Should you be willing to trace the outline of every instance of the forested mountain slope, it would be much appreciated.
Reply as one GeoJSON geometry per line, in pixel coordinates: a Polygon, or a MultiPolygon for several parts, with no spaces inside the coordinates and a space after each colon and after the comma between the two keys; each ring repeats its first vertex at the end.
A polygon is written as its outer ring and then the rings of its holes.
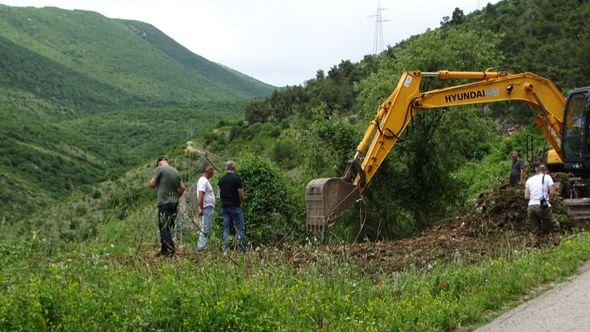
{"type": "MultiPolygon", "coordinates": [[[[271,91],[272,87],[258,81],[250,79],[192,53],[151,25],[141,22],[111,19],[93,12],[75,10],[71,11],[54,8],[20,8],[0,6],[0,35],[3,39],[4,44],[11,43],[18,45],[18,52],[22,52],[22,48],[34,53],[38,58],[33,60],[51,62],[61,65],[57,68],[38,67],[61,72],[71,70],[91,81],[108,85],[131,97],[159,102],[192,103],[196,101],[227,100],[263,95],[271,91]]],[[[47,82],[33,80],[28,76],[9,76],[14,85],[17,79],[28,80],[27,90],[33,90],[47,82]]],[[[20,67],[10,66],[4,62],[3,68],[9,73],[19,72],[20,67]]],[[[62,90],[69,90],[67,86],[63,86],[62,90]]]]}
{"type": "Polygon", "coordinates": [[[590,1],[584,0],[513,0],[511,1],[502,1],[495,5],[488,4],[485,8],[470,15],[464,20],[459,20],[456,24],[463,25],[471,29],[489,29],[502,38],[500,47],[506,58],[506,62],[519,67],[524,70],[531,71],[549,77],[556,82],[560,88],[566,90],[581,86],[590,85],[590,51],[590,24],[588,19],[590,15],[590,1]]]}

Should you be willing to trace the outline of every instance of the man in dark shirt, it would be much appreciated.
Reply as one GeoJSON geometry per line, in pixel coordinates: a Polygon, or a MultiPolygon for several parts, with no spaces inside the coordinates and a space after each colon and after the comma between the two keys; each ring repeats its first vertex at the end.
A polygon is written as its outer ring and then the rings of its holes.
{"type": "Polygon", "coordinates": [[[238,236],[240,249],[244,253],[248,251],[246,238],[243,212],[240,206],[244,196],[243,186],[240,178],[235,173],[236,168],[234,162],[228,161],[226,164],[227,173],[220,179],[218,188],[222,205],[222,212],[224,221],[222,241],[223,239],[223,250],[227,252],[229,245],[229,236],[231,228],[235,225],[236,231],[236,235],[238,236]]]}
{"type": "Polygon", "coordinates": [[[512,151],[511,156],[513,160],[510,175],[509,183],[512,187],[516,185],[520,182],[524,180],[524,163],[520,157],[519,153],[516,151],[512,151]]]}
{"type": "Polygon", "coordinates": [[[171,230],[174,226],[174,222],[177,214],[179,198],[184,194],[185,187],[180,174],[176,169],[170,166],[166,157],[162,156],[157,159],[156,175],[149,181],[149,186],[157,189],[158,224],[160,235],[161,249],[157,256],[170,256],[174,255],[175,249],[172,237],[171,230]]]}

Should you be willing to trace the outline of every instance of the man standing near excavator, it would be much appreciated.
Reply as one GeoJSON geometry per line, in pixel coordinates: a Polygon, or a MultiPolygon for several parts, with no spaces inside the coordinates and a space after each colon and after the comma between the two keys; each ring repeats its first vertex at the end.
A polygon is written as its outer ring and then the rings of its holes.
{"type": "Polygon", "coordinates": [[[237,236],[239,240],[239,244],[240,250],[245,254],[248,250],[245,232],[244,215],[240,206],[244,198],[244,189],[240,178],[235,174],[236,168],[233,161],[228,161],[226,164],[227,173],[219,180],[219,189],[222,206],[223,222],[223,233],[222,237],[223,245],[223,250],[226,251],[229,249],[229,240],[230,230],[235,226],[237,236]]]}
{"type": "Polygon", "coordinates": [[[547,169],[545,165],[542,164],[537,167],[537,174],[531,177],[526,181],[524,197],[529,200],[528,204],[527,213],[529,220],[533,222],[536,228],[538,233],[549,228],[549,231],[552,236],[555,243],[559,243],[559,237],[560,225],[553,215],[550,202],[550,196],[554,196],[556,191],[552,177],[547,173],[547,169]]]}
{"type": "Polygon", "coordinates": [[[213,165],[205,164],[202,171],[202,175],[197,182],[197,202],[199,211],[199,215],[201,220],[200,225],[199,236],[197,248],[198,251],[203,251],[205,250],[212,223],[215,207],[215,197],[210,181],[214,174],[214,170],[213,165]]]}
{"type": "Polygon", "coordinates": [[[519,154],[517,151],[513,150],[511,153],[511,156],[513,160],[510,174],[509,183],[512,187],[516,185],[520,182],[524,180],[524,163],[519,154]]]}
{"type": "Polygon", "coordinates": [[[158,224],[160,235],[161,249],[157,256],[173,256],[175,252],[175,247],[173,242],[171,230],[174,228],[174,222],[177,215],[179,199],[183,194],[186,189],[180,174],[176,169],[169,165],[167,158],[162,156],[157,159],[157,167],[155,176],[149,181],[149,186],[157,189],[158,224]]]}

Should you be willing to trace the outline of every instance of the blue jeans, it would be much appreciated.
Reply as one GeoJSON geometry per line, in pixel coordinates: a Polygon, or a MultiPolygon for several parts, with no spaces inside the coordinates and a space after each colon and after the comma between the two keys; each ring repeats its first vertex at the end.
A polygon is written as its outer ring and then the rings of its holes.
{"type": "Polygon", "coordinates": [[[240,207],[228,207],[226,208],[222,208],[222,212],[224,221],[224,226],[222,239],[223,241],[223,250],[227,251],[229,247],[229,238],[230,230],[234,225],[236,228],[236,234],[239,239],[239,244],[241,252],[247,252],[248,250],[246,238],[245,233],[245,228],[243,212],[240,207]]]}
{"type": "Polygon", "coordinates": [[[199,237],[197,249],[199,251],[205,250],[207,242],[208,236],[210,232],[212,222],[214,213],[214,207],[210,206],[206,206],[208,207],[204,207],[203,216],[201,216],[200,225],[199,237]]]}

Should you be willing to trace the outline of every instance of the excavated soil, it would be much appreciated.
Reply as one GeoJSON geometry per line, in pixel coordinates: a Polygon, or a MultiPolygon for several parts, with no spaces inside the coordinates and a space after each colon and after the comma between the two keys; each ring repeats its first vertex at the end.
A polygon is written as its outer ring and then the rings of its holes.
{"type": "MultiPolygon", "coordinates": [[[[252,251],[247,258],[270,264],[288,264],[296,269],[312,265],[328,267],[332,264],[350,263],[356,266],[361,273],[370,274],[381,272],[392,272],[405,270],[410,268],[427,269],[435,265],[456,260],[464,262],[476,262],[485,257],[495,257],[511,252],[528,250],[541,246],[553,246],[557,240],[557,234],[544,234],[526,220],[526,202],[523,197],[522,189],[504,186],[500,186],[491,191],[481,195],[476,201],[474,208],[465,215],[432,227],[422,232],[419,236],[399,240],[335,245],[318,245],[294,246],[279,248],[270,247],[252,251]]],[[[590,229],[589,225],[583,224],[575,225],[567,215],[560,199],[556,199],[552,202],[554,215],[562,225],[562,232],[570,232],[579,229],[590,229]]],[[[218,256],[233,262],[237,252],[226,255],[215,251],[203,253],[197,253],[180,249],[176,256],[187,258],[198,264],[207,256],[218,256]]],[[[152,253],[144,253],[143,258],[149,261],[157,259],[152,253]]]]}
{"type": "MultiPolygon", "coordinates": [[[[535,247],[556,245],[559,234],[549,234],[527,221],[526,210],[527,202],[523,197],[523,189],[506,186],[499,186],[493,190],[483,194],[476,200],[474,208],[467,214],[428,229],[416,237],[392,241],[347,244],[336,246],[322,246],[313,251],[303,251],[296,249],[288,249],[285,253],[286,258],[296,266],[304,266],[317,259],[317,250],[332,256],[342,256],[354,263],[364,272],[371,273],[381,271],[387,272],[400,271],[411,267],[420,269],[427,268],[439,263],[460,260],[464,262],[476,262],[485,257],[496,257],[509,252],[528,250],[535,247]]],[[[569,217],[559,197],[552,202],[554,216],[562,225],[562,232],[570,232],[576,228],[589,229],[588,224],[575,225],[569,217]]]]}

